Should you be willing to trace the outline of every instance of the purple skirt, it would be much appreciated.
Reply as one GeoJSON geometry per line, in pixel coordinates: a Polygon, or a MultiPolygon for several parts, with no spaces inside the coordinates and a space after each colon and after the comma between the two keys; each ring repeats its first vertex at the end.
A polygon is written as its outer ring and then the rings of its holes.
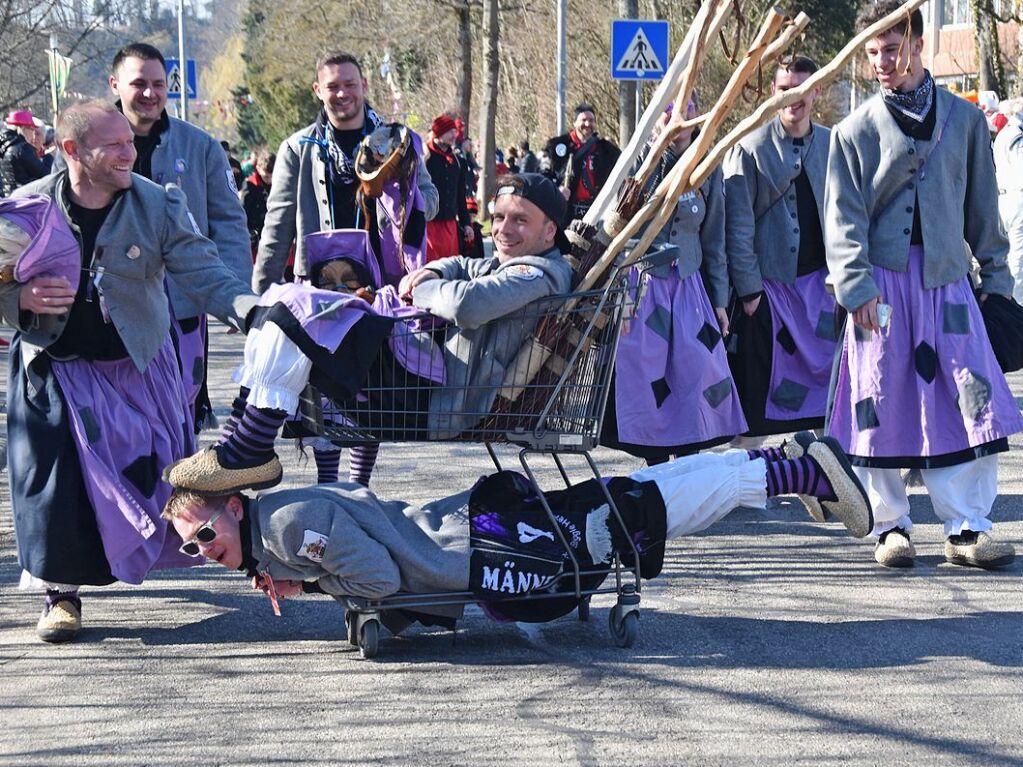
{"type": "Polygon", "coordinates": [[[140,373],[131,360],[53,362],[52,369],[65,399],[86,492],[95,512],[99,532],[112,575],[120,581],[138,584],[151,569],[187,566],[202,562],[179,553],[180,538],[160,515],[172,489],[159,476],[166,465],[194,452],[188,405],[173,345],[168,337],[156,358],[140,373]]]}
{"type": "MultiPolygon", "coordinates": [[[[649,274],[638,288],[641,295],[633,317],[626,319],[619,344],[614,391],[618,441],[638,445],[681,449],[694,444],[725,441],[747,430],[716,318],[699,272],[681,279],[673,264],[666,274],[649,274]]],[[[638,278],[634,269],[630,277],[630,289],[635,296],[638,278]]]]}
{"type": "Polygon", "coordinates": [[[809,418],[824,418],[832,365],[836,346],[836,336],[834,316],[836,301],[825,289],[826,269],[798,277],[792,285],[766,280],[763,287],[768,300],[774,331],[772,361],[764,414],[768,419],[794,421],[809,418]]]}
{"type": "Polygon", "coordinates": [[[1023,417],[993,354],[977,301],[967,277],[937,289],[925,289],[922,277],[923,247],[911,246],[906,273],[874,267],[873,274],[883,301],[893,307],[889,325],[876,333],[858,329],[850,318],[847,323],[828,429],[858,464],[883,468],[948,466],[1007,449],[1006,437],[1023,429],[1023,417]]]}

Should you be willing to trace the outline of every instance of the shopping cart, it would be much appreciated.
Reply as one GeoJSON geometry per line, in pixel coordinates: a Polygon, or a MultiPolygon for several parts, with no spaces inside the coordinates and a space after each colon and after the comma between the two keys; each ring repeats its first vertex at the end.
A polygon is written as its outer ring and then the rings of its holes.
{"type": "MultiPolygon", "coordinates": [[[[360,394],[341,402],[329,399],[311,385],[303,394],[299,417],[306,429],[341,446],[385,442],[453,441],[482,443],[498,471],[504,470],[494,444],[519,445],[518,460],[563,546],[566,563],[564,572],[547,591],[513,596],[504,601],[573,598],[580,620],[588,620],[590,598],[596,594],[616,594],[617,601],[609,616],[610,633],[618,646],[631,647],[637,638],[640,595],[639,553],[589,451],[597,446],[621,329],[631,299],[625,270],[615,270],[604,289],[545,298],[466,334],[450,326],[437,326],[427,317],[397,324],[386,347],[372,365],[360,394]],[[581,570],[530,463],[543,455],[552,460],[567,488],[573,485],[563,457],[574,456],[602,488],[613,519],[632,551],[617,552],[602,576],[613,576],[613,585],[592,587],[594,570],[581,570]],[[449,380],[467,369],[474,371],[471,382],[449,380]],[[494,350],[519,349],[510,362],[494,350]]],[[[349,640],[360,648],[363,658],[376,656],[381,615],[388,610],[419,610],[478,602],[480,597],[470,592],[434,594],[397,594],[376,601],[343,596],[349,640]]],[[[647,256],[641,269],[676,258],[678,249],[667,246],[647,256]]]]}

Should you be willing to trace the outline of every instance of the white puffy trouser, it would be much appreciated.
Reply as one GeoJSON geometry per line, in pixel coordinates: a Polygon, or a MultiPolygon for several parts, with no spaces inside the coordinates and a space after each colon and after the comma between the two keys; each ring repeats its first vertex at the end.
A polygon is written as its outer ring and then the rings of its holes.
{"type": "Polygon", "coordinates": [[[235,372],[234,381],[250,390],[247,400],[252,407],[281,410],[293,415],[297,411],[300,395],[308,382],[313,363],[275,323],[267,322],[260,328],[250,330],[246,338],[243,362],[235,372]]]}
{"type": "Polygon", "coordinates": [[[740,506],[762,510],[766,508],[766,465],[763,459],[750,460],[746,450],[730,450],[723,453],[705,453],[682,457],[668,462],[636,471],[630,475],[635,481],[655,481],[667,510],[667,538],[672,539],[702,531],[740,506]]]}
{"type": "MultiPolygon", "coordinates": [[[[997,494],[997,455],[990,455],[950,467],[920,470],[937,517],[944,522],[944,536],[958,535],[964,530],[983,532],[991,529],[992,524],[988,517],[997,494]]],[[[853,466],[854,470],[867,492],[873,511],[875,522],[873,535],[877,536],[892,528],[900,527],[909,532],[912,528],[909,499],[899,469],[884,469],[853,466]]]]}

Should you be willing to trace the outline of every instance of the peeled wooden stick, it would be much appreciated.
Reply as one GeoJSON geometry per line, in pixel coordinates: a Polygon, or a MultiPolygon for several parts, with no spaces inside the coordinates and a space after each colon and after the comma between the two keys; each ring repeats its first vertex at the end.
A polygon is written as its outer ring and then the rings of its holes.
{"type": "Polygon", "coordinates": [[[734,72],[721,96],[713,108],[701,134],[689,147],[649,200],[614,239],[604,254],[583,278],[577,290],[588,290],[598,281],[630,238],[656,213],[655,222],[649,226],[629,256],[630,262],[642,257],[671,214],[678,198],[693,171],[713,140],[714,136],[768,49],[769,43],[784,25],[785,17],[778,9],[772,9],[767,15],[758,34],[743,60],[734,72]]]}
{"type": "MultiPolygon", "coordinates": [[[[689,101],[695,88],[695,84],[701,70],[707,47],[719,31],[730,9],[730,3],[726,3],[718,8],[713,20],[708,13],[702,25],[687,66],[683,74],[679,88],[674,100],[676,108],[683,108],[689,101]]],[[[670,142],[683,127],[677,126],[671,131],[662,131],[647,154],[639,170],[634,174],[632,183],[641,188],[645,187],[670,142]]],[[[711,5],[713,10],[714,0],[711,0],[711,5]]]]}
{"type": "MultiPolygon", "coordinates": [[[[653,128],[656,121],[676,92],[692,55],[694,46],[700,29],[711,12],[712,0],[704,0],[669,68],[657,87],[628,144],[622,152],[611,172],[584,218],[586,224],[597,225],[614,203],[619,189],[626,179],[653,128]]],[[[723,0],[725,8],[730,7],[734,0],[723,0]]]]}
{"type": "Polygon", "coordinates": [[[925,0],[908,0],[900,8],[869,27],[852,39],[832,61],[811,75],[797,87],[776,95],[765,101],[750,115],[738,123],[708,154],[695,170],[690,180],[690,188],[695,188],[704,181],[722,160],[726,152],[748,134],[765,124],[781,109],[803,99],[810,91],[828,84],[838,76],[852,58],[866,43],[890,29],[904,17],[924,4],[925,0]]]}

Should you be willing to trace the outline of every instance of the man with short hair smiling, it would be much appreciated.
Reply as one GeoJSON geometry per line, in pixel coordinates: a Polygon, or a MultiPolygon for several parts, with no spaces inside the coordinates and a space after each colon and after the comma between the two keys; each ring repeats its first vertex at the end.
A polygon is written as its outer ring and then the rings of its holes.
{"type": "MultiPolygon", "coordinates": [[[[919,9],[865,44],[866,55],[881,90],[832,130],[825,203],[825,235],[828,263],[839,304],[849,312],[827,431],[847,450],[875,509],[876,562],[893,568],[913,565],[910,506],[899,469],[919,468],[937,517],[944,522],[945,559],[952,564],[992,568],[1008,565],[1014,557],[1013,545],[993,539],[989,515],[997,493],[997,454],[1009,450],[1007,436],[1023,430],[1023,418],[992,350],[978,303],[1011,294],[1014,283],[1006,262],[1008,244],[997,217],[997,189],[990,137],[985,119],[975,107],[938,87],[922,63],[923,20],[919,9]],[[971,255],[980,265],[980,289],[976,298],[970,281],[971,255]]],[[[863,29],[899,9],[899,0],[885,0],[862,8],[858,25],[863,29]]]]}
{"type": "Polygon", "coordinates": [[[130,123],[111,103],[93,102],[67,107],[57,119],[58,143],[67,168],[18,190],[17,196],[44,195],[52,199],[75,233],[79,246],[69,250],[61,277],[47,271],[29,281],[0,283],[0,315],[18,331],[11,348],[8,391],[8,443],[13,516],[24,585],[43,585],[47,590],[46,605],[36,631],[45,642],[73,640],[81,626],[80,586],[140,582],[152,568],[181,566],[188,561],[177,554],[177,541],[159,515],[171,489],[158,478],[161,466],[193,450],[187,399],[170,333],[170,317],[164,283],[167,273],[194,304],[242,330],[257,299],[221,261],[212,242],[196,233],[181,190],[165,189],[131,172],[137,155],[130,123]]]}
{"type": "MultiPolygon", "coordinates": [[[[108,83],[118,106],[130,123],[137,155],[133,171],[160,185],[173,183],[183,190],[197,232],[213,241],[221,261],[243,282],[251,281],[252,263],[246,218],[237,195],[237,188],[223,149],[213,137],[198,127],[168,115],[166,109],[168,99],[165,60],[158,49],[146,43],[134,42],[121,48],[113,59],[108,83]]],[[[203,389],[205,381],[205,317],[176,284],[172,275],[169,286],[169,293],[177,328],[182,375],[191,402],[196,409],[196,432],[212,420],[211,406],[203,389]]]]}
{"type": "MultiPolygon", "coordinates": [[[[824,289],[827,271],[822,218],[830,129],[812,122],[812,108],[821,91],[818,87],[801,100],[780,110],[773,120],[738,143],[726,157],[726,232],[729,275],[742,311],[733,315],[732,331],[736,345],[728,358],[748,425],[748,438],[823,427],[836,334],[834,326],[835,299],[824,289]]],[[[813,60],[800,56],[777,68],[770,89],[774,95],[797,87],[818,69],[813,60]]]]}
{"type": "Polygon", "coordinates": [[[354,169],[359,144],[383,122],[366,100],[369,87],[358,60],[350,53],[335,50],[319,57],[312,89],[322,107],[315,121],[283,141],[278,151],[252,286],[260,294],[273,283],[281,281],[293,244],[295,248],[295,275],[308,277],[304,240],[308,234],[335,229],[369,228],[375,253],[388,280],[394,283],[409,270],[405,263],[424,263],[426,224],[437,212],[438,194],[422,159],[422,148],[418,135],[412,139],[418,155],[415,189],[409,189],[407,200],[387,199],[367,202],[375,215],[367,223],[355,198],[360,185],[354,169]],[[390,220],[403,210],[406,221],[390,220]]]}

